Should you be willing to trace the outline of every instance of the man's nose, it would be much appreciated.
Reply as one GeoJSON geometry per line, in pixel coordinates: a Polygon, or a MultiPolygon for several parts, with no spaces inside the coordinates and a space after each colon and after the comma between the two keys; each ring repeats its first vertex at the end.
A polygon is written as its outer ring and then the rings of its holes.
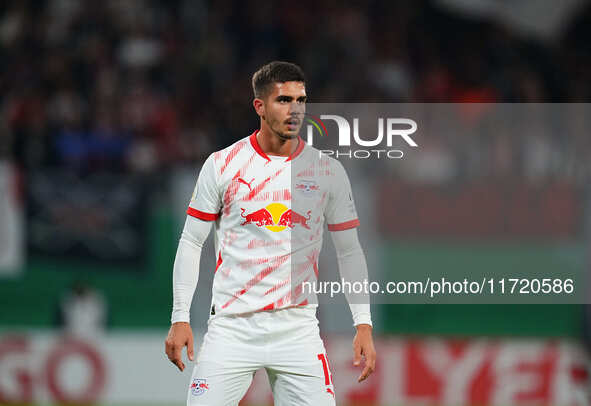
{"type": "Polygon", "coordinates": [[[303,104],[295,102],[296,103],[290,103],[289,112],[290,115],[296,116],[301,115],[303,114],[305,110],[305,106],[303,104]]]}

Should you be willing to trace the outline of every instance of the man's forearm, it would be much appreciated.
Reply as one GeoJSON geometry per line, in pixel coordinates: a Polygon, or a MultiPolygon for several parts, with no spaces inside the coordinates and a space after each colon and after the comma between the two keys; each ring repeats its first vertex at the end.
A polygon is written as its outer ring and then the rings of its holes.
{"type": "Polygon", "coordinates": [[[188,215],[179,243],[175,259],[173,271],[173,309],[171,319],[171,323],[180,322],[190,322],[190,309],[194,293],[197,285],[199,274],[199,266],[202,248],[211,227],[211,223],[189,217],[188,215]]]}
{"type": "MultiPolygon", "coordinates": [[[[346,281],[353,283],[358,282],[362,283],[368,279],[368,274],[366,262],[364,254],[360,247],[358,250],[342,257],[337,257],[340,275],[346,281]]],[[[372,325],[371,317],[369,292],[363,292],[361,293],[349,293],[345,295],[349,305],[352,315],[354,327],[360,324],[367,324],[372,325]]]]}
{"type": "Polygon", "coordinates": [[[173,308],[171,320],[172,323],[179,322],[190,322],[190,309],[193,296],[197,285],[199,273],[199,264],[202,248],[181,237],[175,258],[173,274],[173,308]]]}
{"type": "MultiPolygon", "coordinates": [[[[365,256],[358,240],[356,228],[342,231],[330,232],[336,249],[339,272],[342,279],[352,284],[356,282],[363,282],[368,279],[368,271],[365,256]]],[[[354,326],[365,324],[372,326],[370,306],[370,301],[369,292],[353,293],[345,293],[352,314],[354,326]]]]}

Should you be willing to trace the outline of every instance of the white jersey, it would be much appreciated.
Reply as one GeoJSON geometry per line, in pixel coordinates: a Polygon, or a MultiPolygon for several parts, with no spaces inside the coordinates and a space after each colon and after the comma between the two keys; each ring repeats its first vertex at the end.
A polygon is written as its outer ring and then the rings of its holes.
{"type": "Polygon", "coordinates": [[[258,144],[255,132],[224,149],[210,154],[202,168],[187,213],[202,220],[215,221],[215,250],[217,260],[212,290],[212,314],[219,315],[237,314],[297,306],[316,306],[317,300],[313,294],[302,288],[304,281],[314,282],[318,274],[318,258],[321,248],[325,220],[331,232],[357,227],[359,223],[348,177],[341,163],[306,144],[301,137],[297,148],[290,157],[267,156],[258,144]]]}

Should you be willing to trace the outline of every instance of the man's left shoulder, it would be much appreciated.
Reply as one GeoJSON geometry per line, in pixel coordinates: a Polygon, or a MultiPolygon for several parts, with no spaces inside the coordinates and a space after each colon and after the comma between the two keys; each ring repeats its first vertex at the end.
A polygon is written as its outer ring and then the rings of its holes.
{"type": "MultiPolygon", "coordinates": [[[[336,172],[344,170],[342,163],[337,159],[325,152],[307,144],[306,145],[302,154],[302,158],[301,162],[304,165],[327,170],[333,174],[336,172]]],[[[324,174],[327,174],[325,170],[324,174]]]]}

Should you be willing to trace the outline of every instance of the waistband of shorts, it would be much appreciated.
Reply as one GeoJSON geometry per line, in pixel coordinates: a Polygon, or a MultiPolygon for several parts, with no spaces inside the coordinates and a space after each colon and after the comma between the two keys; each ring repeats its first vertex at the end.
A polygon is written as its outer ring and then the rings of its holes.
{"type": "Polygon", "coordinates": [[[231,314],[218,313],[209,317],[208,323],[212,320],[219,318],[234,318],[269,317],[269,315],[278,315],[279,317],[286,316],[304,317],[304,318],[308,317],[317,321],[316,315],[318,304],[308,304],[306,305],[296,305],[278,309],[250,312],[231,314]]]}

